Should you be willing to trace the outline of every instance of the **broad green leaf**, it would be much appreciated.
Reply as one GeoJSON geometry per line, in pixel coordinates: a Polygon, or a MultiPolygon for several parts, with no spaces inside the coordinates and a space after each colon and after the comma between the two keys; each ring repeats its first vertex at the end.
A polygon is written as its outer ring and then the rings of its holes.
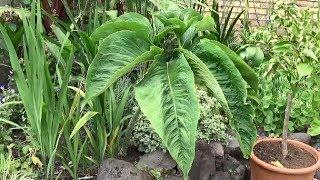
{"type": "Polygon", "coordinates": [[[310,64],[304,63],[300,63],[297,67],[297,71],[300,78],[307,76],[310,76],[313,70],[313,68],[310,64]]]}
{"type": "Polygon", "coordinates": [[[259,80],[258,76],[255,72],[247,63],[243,61],[240,56],[239,56],[233,51],[223,44],[217,41],[210,41],[213,43],[218,46],[225,52],[236,67],[238,69],[242,76],[245,81],[250,85],[252,89],[256,91],[258,90],[258,86],[259,80]]]}
{"type": "Polygon", "coordinates": [[[182,37],[182,45],[184,45],[190,43],[196,34],[201,31],[213,31],[215,30],[215,26],[213,18],[210,16],[205,16],[207,17],[203,17],[203,19],[199,21],[197,21],[188,28],[184,33],[182,37]]]}
{"type": "Polygon", "coordinates": [[[199,31],[207,31],[205,30],[211,31],[215,31],[215,26],[214,19],[210,16],[204,16],[202,20],[197,22],[195,25],[195,26],[198,32],[199,31]]]}
{"type": "Polygon", "coordinates": [[[136,32],[139,36],[141,38],[146,39],[144,40],[149,40],[152,30],[152,28],[148,19],[141,15],[136,13],[128,13],[121,16],[120,16],[113,21],[109,21],[103,24],[95,30],[92,34],[90,38],[94,41],[96,42],[102,40],[107,37],[111,34],[122,30],[128,30],[136,32]]]}
{"type": "Polygon", "coordinates": [[[320,120],[314,120],[311,124],[311,126],[308,130],[308,134],[312,135],[310,136],[315,136],[320,135],[320,120]]]}
{"type": "Polygon", "coordinates": [[[318,61],[318,59],[314,52],[312,50],[308,49],[304,49],[302,52],[302,54],[303,54],[307,57],[311,58],[313,60],[318,61]]]}
{"type": "Polygon", "coordinates": [[[126,14],[119,16],[117,20],[118,20],[122,21],[121,20],[133,22],[137,22],[147,27],[148,27],[149,31],[152,31],[152,27],[148,19],[142,15],[137,13],[126,13],[126,14]]]}
{"type": "Polygon", "coordinates": [[[86,101],[102,93],[122,76],[128,73],[137,65],[146,61],[153,60],[154,56],[162,52],[160,48],[152,46],[150,50],[150,44],[144,40],[139,38],[139,36],[135,32],[124,30],[126,31],[120,31],[113,34],[104,39],[100,46],[99,46],[97,54],[89,67],[86,82],[86,101]]]}
{"type": "Polygon", "coordinates": [[[70,139],[78,132],[79,132],[80,129],[93,117],[98,113],[96,112],[88,111],[90,112],[87,112],[84,116],[80,118],[78,122],[76,124],[72,132],[71,133],[70,138],[68,139],[70,139]]]}
{"type": "Polygon", "coordinates": [[[198,18],[196,19],[201,20],[203,18],[201,14],[197,11],[191,8],[186,8],[188,9],[183,9],[180,15],[180,19],[186,22],[187,21],[191,20],[189,19],[198,18]]]}
{"type": "Polygon", "coordinates": [[[168,14],[167,13],[175,14],[176,15],[181,13],[181,9],[176,2],[174,2],[170,0],[149,0],[153,5],[158,8],[160,12],[168,14]]]}
{"type": "Polygon", "coordinates": [[[186,26],[187,26],[183,21],[176,17],[172,18],[166,18],[163,14],[159,14],[155,16],[163,23],[165,27],[168,26],[179,26],[179,28],[175,29],[175,31],[179,36],[181,35],[182,37],[182,35],[185,31],[186,30],[186,26]]]}
{"type": "Polygon", "coordinates": [[[240,147],[245,157],[249,157],[251,153],[253,145],[256,139],[257,134],[256,129],[252,117],[253,111],[252,107],[246,104],[247,93],[245,81],[243,79],[240,73],[234,64],[220,47],[216,45],[211,41],[206,39],[202,39],[200,43],[195,46],[193,53],[201,59],[205,63],[219,83],[228,102],[229,107],[233,116],[230,119],[230,125],[236,132],[240,147]]]}
{"type": "Polygon", "coordinates": [[[281,41],[283,42],[276,43],[272,49],[273,52],[278,53],[287,53],[292,51],[293,47],[292,43],[288,41],[281,41]]]}
{"type": "Polygon", "coordinates": [[[160,43],[160,41],[170,33],[171,33],[175,30],[179,28],[181,26],[174,25],[172,26],[167,26],[160,30],[158,34],[157,32],[157,36],[156,34],[154,38],[154,43],[156,44],[160,43]]]}
{"type": "Polygon", "coordinates": [[[264,58],[264,54],[262,50],[258,47],[254,46],[247,46],[246,48],[242,50],[239,54],[241,58],[246,60],[246,61],[251,63],[252,66],[257,67],[263,62],[264,58]]]}
{"type": "Polygon", "coordinates": [[[225,112],[231,116],[231,114],[227,101],[221,88],[214,76],[205,64],[194,54],[192,52],[182,48],[178,50],[184,54],[194,74],[195,79],[196,83],[203,85],[208,88],[211,92],[211,93],[219,102],[222,106],[225,112]]]}
{"type": "Polygon", "coordinates": [[[135,97],[142,111],[150,121],[151,125],[162,140],[173,158],[178,164],[182,171],[185,179],[187,179],[195,154],[195,145],[197,130],[197,126],[200,112],[199,107],[195,93],[195,87],[193,73],[187,61],[183,55],[179,54],[178,56],[169,62],[162,60],[154,62],[142,81],[135,87],[135,97]]]}

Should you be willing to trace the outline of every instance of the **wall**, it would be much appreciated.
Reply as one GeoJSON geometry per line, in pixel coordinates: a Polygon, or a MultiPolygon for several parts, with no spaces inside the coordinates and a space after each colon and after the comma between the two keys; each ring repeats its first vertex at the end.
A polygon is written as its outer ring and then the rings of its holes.
{"type": "MultiPolygon", "coordinates": [[[[270,10],[272,7],[272,5],[275,0],[249,0],[249,18],[252,25],[259,26],[263,25],[268,22],[269,18],[270,10]]],[[[234,8],[233,12],[232,17],[234,17],[245,8],[245,1],[243,0],[219,0],[219,5],[222,11],[222,12],[226,12],[228,7],[233,6],[234,8]]],[[[319,6],[320,0],[297,0],[296,2],[298,6],[304,8],[308,8],[313,11],[315,12],[319,11],[319,6]]]]}

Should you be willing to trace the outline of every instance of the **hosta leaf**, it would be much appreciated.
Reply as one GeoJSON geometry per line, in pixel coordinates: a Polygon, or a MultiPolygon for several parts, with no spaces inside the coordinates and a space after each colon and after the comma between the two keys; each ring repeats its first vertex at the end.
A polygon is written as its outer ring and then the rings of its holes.
{"type": "Polygon", "coordinates": [[[256,129],[253,122],[252,117],[253,112],[252,107],[246,104],[245,101],[247,96],[246,85],[240,73],[233,63],[220,47],[216,45],[211,41],[206,39],[202,39],[200,43],[195,46],[193,53],[196,55],[205,63],[219,83],[228,102],[229,107],[232,113],[232,117],[230,120],[230,125],[236,132],[239,143],[242,151],[245,157],[249,157],[251,153],[253,144],[256,139],[256,129]]]}
{"type": "Polygon", "coordinates": [[[150,121],[152,126],[160,137],[174,159],[178,164],[184,174],[185,180],[188,176],[188,173],[191,167],[195,153],[195,143],[197,131],[197,126],[200,112],[195,92],[195,87],[193,73],[187,61],[183,55],[179,53],[179,56],[169,62],[161,61],[157,61],[153,63],[149,71],[135,89],[135,97],[142,111],[150,121]]]}
{"type": "Polygon", "coordinates": [[[97,54],[89,67],[87,76],[86,85],[86,101],[93,97],[97,96],[103,92],[121,77],[131,71],[135,66],[139,64],[147,61],[152,60],[155,55],[161,53],[161,49],[153,46],[150,50],[150,44],[144,40],[138,38],[137,33],[130,31],[124,30],[126,31],[120,31],[113,34],[104,39],[100,46],[99,46],[97,54]]]}
{"type": "Polygon", "coordinates": [[[258,76],[255,72],[247,63],[243,61],[243,59],[233,51],[223,44],[217,41],[210,41],[213,43],[218,46],[225,52],[236,67],[239,71],[244,79],[251,87],[253,89],[256,91],[258,90],[258,86],[259,80],[258,76]]]}
{"type": "Polygon", "coordinates": [[[194,74],[195,79],[196,83],[203,85],[208,88],[213,96],[217,99],[224,109],[225,112],[231,116],[231,114],[227,101],[221,88],[214,76],[205,64],[194,54],[190,51],[182,48],[178,50],[183,53],[187,60],[194,74]]]}
{"type": "Polygon", "coordinates": [[[128,13],[121,16],[120,16],[113,21],[109,21],[105,23],[96,29],[92,34],[90,38],[94,41],[98,41],[102,40],[107,37],[111,34],[122,30],[128,30],[136,32],[139,36],[140,37],[146,39],[144,40],[149,40],[149,37],[152,31],[152,28],[148,19],[141,15],[136,13],[128,13]]]}

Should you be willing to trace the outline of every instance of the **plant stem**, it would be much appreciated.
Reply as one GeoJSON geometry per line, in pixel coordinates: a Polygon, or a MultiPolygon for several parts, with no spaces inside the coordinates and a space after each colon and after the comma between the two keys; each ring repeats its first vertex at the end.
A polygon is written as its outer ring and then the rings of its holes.
{"type": "Polygon", "coordinates": [[[283,159],[287,156],[288,152],[287,145],[288,127],[290,115],[291,114],[292,102],[293,97],[291,92],[289,92],[287,96],[287,103],[285,111],[285,115],[283,128],[282,141],[282,151],[283,159]]]}

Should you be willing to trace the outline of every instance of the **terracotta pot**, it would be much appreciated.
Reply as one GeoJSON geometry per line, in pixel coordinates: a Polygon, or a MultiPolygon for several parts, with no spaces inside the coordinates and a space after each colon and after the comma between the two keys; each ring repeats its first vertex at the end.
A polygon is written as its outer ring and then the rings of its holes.
{"type": "MultiPolygon", "coordinates": [[[[316,164],[313,165],[313,166],[300,169],[295,169],[281,168],[274,166],[259,159],[252,153],[250,162],[251,170],[251,180],[312,180],[318,168],[320,168],[320,154],[317,150],[310,146],[300,142],[292,140],[288,140],[288,143],[303,149],[308,152],[312,154],[316,160],[316,164]]],[[[260,143],[261,142],[278,142],[282,140],[279,138],[264,138],[266,139],[261,139],[256,142],[256,144],[260,143]]]]}

